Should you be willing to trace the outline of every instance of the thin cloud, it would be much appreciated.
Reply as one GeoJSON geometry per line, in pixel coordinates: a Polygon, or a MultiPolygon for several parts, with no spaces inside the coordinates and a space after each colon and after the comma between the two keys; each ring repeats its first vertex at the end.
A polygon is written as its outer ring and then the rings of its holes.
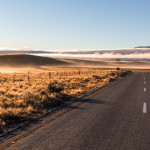
{"type": "Polygon", "coordinates": [[[138,54],[140,53],[136,54],[129,54],[125,55],[119,54],[108,53],[100,54],[94,53],[96,54],[62,54],[58,53],[60,54],[34,54],[36,55],[56,58],[61,58],[76,59],[90,59],[105,60],[113,60],[117,59],[124,60],[150,60],[150,53],[138,54]]]}

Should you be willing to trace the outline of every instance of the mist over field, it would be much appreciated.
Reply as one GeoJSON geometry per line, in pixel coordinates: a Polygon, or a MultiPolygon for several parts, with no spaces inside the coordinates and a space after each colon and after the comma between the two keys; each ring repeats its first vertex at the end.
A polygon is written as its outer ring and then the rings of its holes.
{"type": "Polygon", "coordinates": [[[150,61],[150,48],[144,48],[138,47],[136,48],[128,48],[116,49],[94,50],[90,49],[92,50],[40,50],[27,48],[19,49],[10,49],[6,48],[0,49],[0,54],[31,54],[41,56],[52,57],[57,58],[76,59],[87,59],[106,60],[112,60],[119,59],[125,61],[146,61],[150,61]]]}
{"type": "Polygon", "coordinates": [[[36,72],[47,71],[47,69],[46,68],[42,68],[42,66],[64,66],[71,67],[69,66],[92,67],[90,66],[105,68],[115,68],[119,66],[119,67],[124,68],[136,68],[138,69],[143,68],[147,69],[150,68],[150,48],[137,47],[138,48],[107,49],[99,50],[101,49],[93,50],[92,49],[86,50],[48,50],[36,49],[24,48],[20,49],[14,48],[15,49],[4,48],[0,48],[0,66],[1,72],[25,72],[32,71],[36,72]],[[24,69],[26,66],[26,70],[24,69]],[[13,66],[13,71],[12,69],[13,66]]]}

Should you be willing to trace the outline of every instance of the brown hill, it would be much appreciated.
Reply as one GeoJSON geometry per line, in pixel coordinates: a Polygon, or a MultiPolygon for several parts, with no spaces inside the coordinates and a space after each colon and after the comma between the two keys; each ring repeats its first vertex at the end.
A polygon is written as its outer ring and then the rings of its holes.
{"type": "Polygon", "coordinates": [[[21,54],[19,55],[0,55],[0,65],[3,66],[19,67],[28,66],[45,66],[49,65],[54,66],[67,66],[72,64],[70,63],[65,61],[52,58],[47,57],[43,57],[30,55],[21,54]]]}

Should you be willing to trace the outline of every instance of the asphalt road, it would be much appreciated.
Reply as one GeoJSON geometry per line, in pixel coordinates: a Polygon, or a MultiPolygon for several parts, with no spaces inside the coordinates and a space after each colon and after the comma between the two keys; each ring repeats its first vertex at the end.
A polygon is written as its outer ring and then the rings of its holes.
{"type": "Polygon", "coordinates": [[[94,94],[86,98],[83,103],[79,103],[69,108],[67,108],[59,112],[52,116],[46,117],[43,124],[37,126],[37,128],[33,127],[34,130],[24,131],[24,133],[19,133],[16,138],[11,138],[5,141],[1,148],[3,149],[16,150],[81,150],[150,150],[150,114],[149,110],[150,106],[150,73],[133,73],[119,81],[115,81],[110,85],[98,91],[94,94]]]}

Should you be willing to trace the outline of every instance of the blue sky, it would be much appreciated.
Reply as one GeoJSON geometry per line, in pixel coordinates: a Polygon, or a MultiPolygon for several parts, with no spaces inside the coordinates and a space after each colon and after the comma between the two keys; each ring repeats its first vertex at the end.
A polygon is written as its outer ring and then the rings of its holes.
{"type": "Polygon", "coordinates": [[[150,10],[149,8],[150,4],[150,0],[0,0],[0,47],[20,48],[27,47],[34,49],[46,49],[50,50],[65,49],[107,49],[126,48],[130,48],[141,45],[150,45],[150,10]]]}

